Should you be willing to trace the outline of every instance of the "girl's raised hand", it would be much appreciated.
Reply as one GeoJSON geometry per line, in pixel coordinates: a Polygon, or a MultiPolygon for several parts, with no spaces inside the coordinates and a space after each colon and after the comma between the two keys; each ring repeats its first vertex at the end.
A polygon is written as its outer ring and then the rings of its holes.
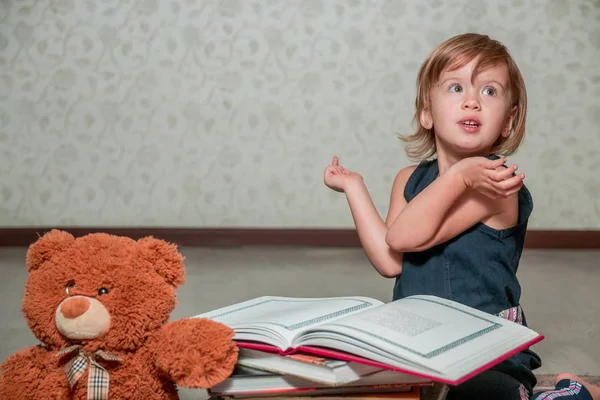
{"type": "Polygon", "coordinates": [[[348,183],[354,180],[362,180],[362,176],[354,172],[348,170],[339,165],[339,161],[337,156],[334,156],[331,165],[327,166],[324,173],[324,181],[325,185],[334,190],[340,192],[344,192],[348,183]]]}
{"type": "Polygon", "coordinates": [[[512,175],[518,169],[517,165],[512,165],[506,168],[502,166],[506,163],[506,158],[500,158],[496,160],[490,160],[484,157],[472,157],[461,160],[454,166],[461,176],[466,186],[470,188],[478,191],[492,198],[497,199],[506,198],[520,190],[523,184],[524,174],[512,175]]]}

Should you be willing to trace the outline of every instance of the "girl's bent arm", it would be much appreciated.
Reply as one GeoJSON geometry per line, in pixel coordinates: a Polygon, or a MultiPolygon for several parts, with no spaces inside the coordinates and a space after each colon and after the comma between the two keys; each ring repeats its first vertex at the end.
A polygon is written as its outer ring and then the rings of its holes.
{"type": "Polygon", "coordinates": [[[391,249],[385,240],[389,227],[407,203],[404,198],[404,187],[415,166],[402,169],[397,175],[394,181],[390,198],[390,203],[385,223],[383,222],[374,205],[366,187],[361,179],[354,180],[346,190],[346,195],[359,236],[365,252],[371,263],[381,276],[392,278],[400,275],[402,268],[402,254],[391,249]]]}
{"type": "Polygon", "coordinates": [[[381,218],[376,209],[365,185],[362,179],[354,179],[347,186],[345,190],[347,200],[349,204],[351,212],[362,246],[370,262],[380,275],[390,278],[398,276],[401,272],[402,264],[402,254],[393,251],[387,244],[385,239],[387,234],[388,228],[381,218]]]}
{"type": "Polygon", "coordinates": [[[393,249],[400,252],[407,252],[422,251],[449,240],[483,220],[516,207],[516,195],[503,199],[492,199],[478,192],[468,189],[458,172],[451,168],[432,183],[407,204],[391,225],[386,236],[386,243],[393,249]]]}

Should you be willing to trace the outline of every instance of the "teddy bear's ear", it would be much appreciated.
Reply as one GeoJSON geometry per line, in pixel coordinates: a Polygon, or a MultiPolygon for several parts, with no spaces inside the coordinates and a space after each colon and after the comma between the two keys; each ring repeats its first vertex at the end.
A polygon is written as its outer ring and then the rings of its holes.
{"type": "Polygon", "coordinates": [[[45,262],[49,260],[53,255],[63,251],[70,247],[74,243],[75,239],[74,236],[67,232],[55,229],[53,229],[42,236],[35,242],[29,246],[26,256],[26,265],[29,273],[30,272],[38,268],[45,262]]]}
{"type": "Polygon", "coordinates": [[[184,262],[184,257],[178,250],[177,245],[169,243],[165,241],[151,237],[145,237],[137,241],[139,252],[142,258],[148,261],[152,264],[159,275],[164,278],[166,282],[175,287],[177,287],[183,283],[185,278],[184,262]]]}

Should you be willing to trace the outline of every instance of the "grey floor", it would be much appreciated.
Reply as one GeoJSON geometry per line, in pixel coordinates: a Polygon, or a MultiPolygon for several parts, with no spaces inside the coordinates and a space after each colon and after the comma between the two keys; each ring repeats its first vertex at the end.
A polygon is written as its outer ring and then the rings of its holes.
{"type": "MultiPolygon", "coordinates": [[[[178,306],[172,315],[173,319],[191,316],[223,306],[262,295],[311,296],[362,295],[390,301],[393,281],[379,276],[368,263],[361,250],[357,249],[246,248],[181,248],[182,253],[186,256],[187,280],[178,293],[178,306]]],[[[545,335],[546,339],[532,348],[543,358],[543,366],[535,373],[554,374],[565,371],[585,375],[600,375],[600,251],[549,251],[525,250],[518,275],[523,288],[522,302],[531,328],[545,335]]],[[[21,315],[20,308],[26,276],[25,261],[25,248],[0,248],[0,298],[2,322],[0,326],[0,361],[19,349],[37,343],[21,315]]],[[[203,398],[204,392],[184,390],[181,394],[182,399],[203,398]]]]}

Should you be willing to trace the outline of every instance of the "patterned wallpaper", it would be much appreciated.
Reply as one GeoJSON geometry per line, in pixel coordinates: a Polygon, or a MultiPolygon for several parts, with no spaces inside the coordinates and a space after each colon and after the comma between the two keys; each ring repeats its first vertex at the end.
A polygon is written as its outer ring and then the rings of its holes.
{"type": "Polygon", "coordinates": [[[362,173],[381,214],[385,215],[394,174],[409,163],[396,133],[413,131],[414,82],[419,65],[434,46],[449,36],[466,31],[485,32],[509,45],[528,83],[530,106],[525,144],[509,161],[518,162],[536,202],[530,227],[541,229],[600,229],[600,0],[534,0],[488,1],[430,0],[100,0],[0,0],[0,225],[163,226],[353,227],[345,197],[324,187],[322,173],[334,154],[344,166],[362,173]]]}

